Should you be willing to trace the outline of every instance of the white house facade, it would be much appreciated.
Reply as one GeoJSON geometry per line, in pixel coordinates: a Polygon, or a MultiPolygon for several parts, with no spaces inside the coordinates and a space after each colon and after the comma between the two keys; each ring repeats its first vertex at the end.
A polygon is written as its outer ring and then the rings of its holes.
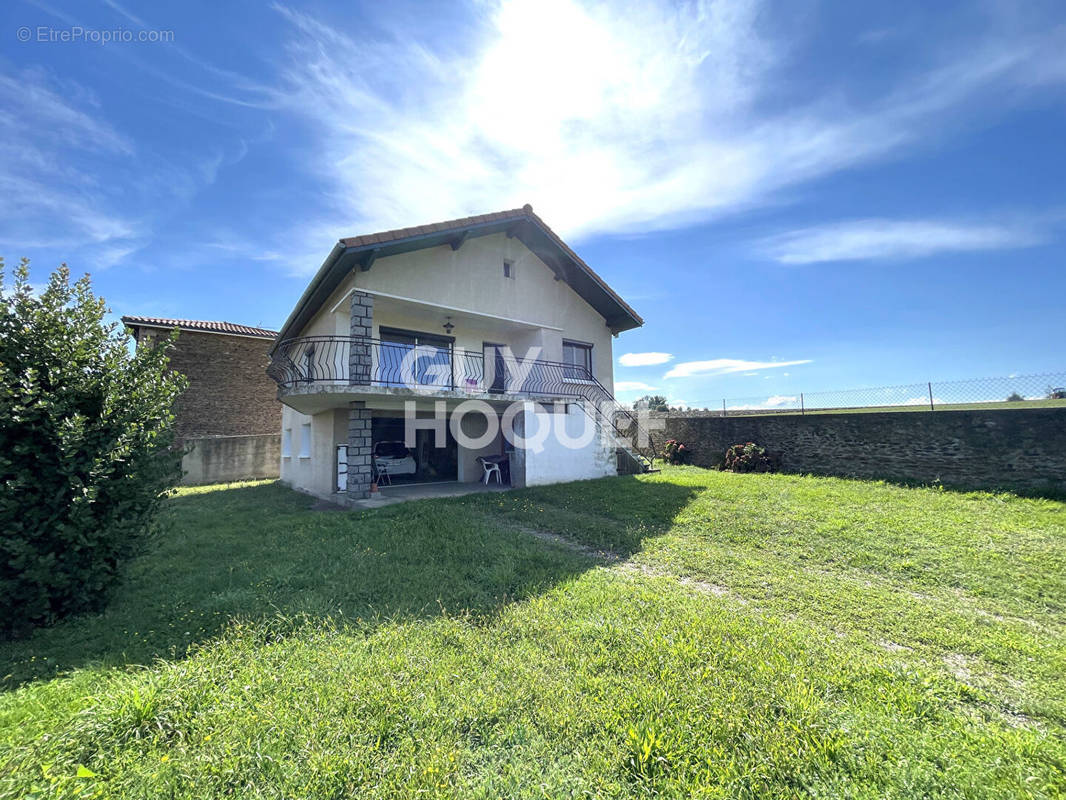
{"type": "Polygon", "coordinates": [[[283,405],[281,481],[299,489],[336,500],[365,500],[373,483],[505,480],[518,487],[643,470],[648,459],[616,434],[632,420],[613,400],[613,336],[643,324],[639,316],[526,206],[515,210],[340,240],[317,273],[273,343],[270,370],[283,405]]]}

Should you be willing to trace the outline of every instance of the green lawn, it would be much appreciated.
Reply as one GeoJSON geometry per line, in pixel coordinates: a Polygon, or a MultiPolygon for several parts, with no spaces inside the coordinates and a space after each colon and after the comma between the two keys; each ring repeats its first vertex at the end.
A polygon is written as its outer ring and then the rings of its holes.
{"type": "Polygon", "coordinates": [[[784,475],[738,475],[671,467],[657,474],[395,506],[367,513],[311,512],[309,499],[269,483],[185,490],[167,504],[166,529],[133,568],[106,613],[75,619],[23,641],[0,643],[0,797],[648,797],[1066,797],[1066,503],[784,475]]]}
{"type": "MultiPolygon", "coordinates": [[[[801,414],[812,415],[848,413],[919,412],[930,412],[929,403],[912,403],[905,405],[863,406],[831,408],[784,409],[727,409],[727,416],[797,415],[801,414]]],[[[1066,399],[1037,399],[1039,400],[999,401],[960,403],[949,403],[935,402],[934,412],[966,410],[1017,410],[1037,408],[1066,408],[1066,399]]],[[[717,409],[708,409],[708,415],[714,415],[720,413],[717,409]]]]}

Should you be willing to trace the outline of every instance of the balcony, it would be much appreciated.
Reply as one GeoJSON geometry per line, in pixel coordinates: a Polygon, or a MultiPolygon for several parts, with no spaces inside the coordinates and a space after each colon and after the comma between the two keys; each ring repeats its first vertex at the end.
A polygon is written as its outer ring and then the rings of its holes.
{"type": "MultiPolygon", "coordinates": [[[[279,384],[279,396],[323,393],[332,397],[364,394],[435,395],[459,399],[477,397],[488,400],[542,399],[580,402],[590,416],[619,435],[621,449],[628,453],[639,471],[650,470],[655,453],[648,435],[630,410],[620,405],[586,368],[567,363],[515,357],[506,349],[490,348],[483,353],[458,348],[406,344],[360,337],[310,336],[285,340],[276,347],[266,372],[279,384]]],[[[309,404],[297,410],[311,414],[317,409],[309,404]]]]}
{"type": "Polygon", "coordinates": [[[410,391],[418,394],[449,393],[496,396],[583,399],[599,403],[611,399],[610,393],[583,367],[552,361],[522,358],[502,349],[491,349],[485,353],[461,349],[408,344],[358,337],[330,336],[309,336],[282,341],[274,351],[267,372],[278,384],[282,394],[320,387],[357,392],[363,387],[410,391]]]}

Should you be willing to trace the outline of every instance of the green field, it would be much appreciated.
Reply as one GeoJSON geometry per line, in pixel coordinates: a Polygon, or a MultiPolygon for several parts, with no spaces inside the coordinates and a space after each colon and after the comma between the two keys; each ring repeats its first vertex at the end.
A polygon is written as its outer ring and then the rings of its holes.
{"type": "MultiPolygon", "coordinates": [[[[817,414],[903,412],[931,412],[928,403],[914,403],[905,405],[893,405],[832,408],[784,409],[728,409],[725,416],[747,416],[817,414]]],[[[1016,410],[1036,408],[1057,408],[1066,409],[1066,399],[1047,399],[1039,400],[957,403],[935,403],[933,411],[984,410],[1016,410]]],[[[708,409],[707,414],[712,415],[722,413],[713,409],[708,409]]]]}
{"type": "Polygon", "coordinates": [[[735,475],[685,467],[655,474],[408,504],[367,512],[311,512],[309,499],[270,483],[183,490],[166,505],[166,522],[105,613],[79,618],[0,647],[0,797],[272,797],[1063,797],[1066,788],[1066,503],[786,475],[735,475]]]}

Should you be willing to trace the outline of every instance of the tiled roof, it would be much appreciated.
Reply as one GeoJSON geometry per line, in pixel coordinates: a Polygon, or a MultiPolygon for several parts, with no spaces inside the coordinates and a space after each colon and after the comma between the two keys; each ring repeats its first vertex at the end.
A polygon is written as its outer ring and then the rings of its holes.
{"type": "Polygon", "coordinates": [[[365,247],[377,244],[383,244],[413,237],[461,230],[468,226],[498,222],[528,219],[534,221],[540,226],[555,245],[559,248],[583,270],[606,292],[631,315],[638,325],[643,323],[642,318],[579,256],[534,212],[531,205],[527,204],[520,208],[462,218],[435,223],[345,238],[340,239],[340,244],[345,247],[365,247]]]}
{"type": "Polygon", "coordinates": [[[504,232],[519,239],[546,263],[559,280],[564,280],[606,320],[612,332],[616,333],[643,325],[643,320],[632,308],[534,213],[529,204],[520,208],[339,239],[289,315],[275,344],[299,331],[357,265],[367,271],[378,258],[449,244],[456,250],[468,236],[482,236],[504,232]],[[564,268],[566,264],[572,264],[574,269],[564,268]]]}
{"type": "Polygon", "coordinates": [[[344,238],[340,240],[344,247],[363,247],[368,245],[385,243],[401,239],[448,231],[472,225],[523,218],[532,213],[532,208],[528,205],[522,208],[456,219],[447,221],[344,238]]]}
{"type": "Polygon", "coordinates": [[[273,339],[277,336],[277,331],[222,321],[210,321],[158,318],[138,316],[122,316],[122,322],[129,327],[143,326],[147,327],[176,328],[193,331],[227,334],[273,339]]]}

